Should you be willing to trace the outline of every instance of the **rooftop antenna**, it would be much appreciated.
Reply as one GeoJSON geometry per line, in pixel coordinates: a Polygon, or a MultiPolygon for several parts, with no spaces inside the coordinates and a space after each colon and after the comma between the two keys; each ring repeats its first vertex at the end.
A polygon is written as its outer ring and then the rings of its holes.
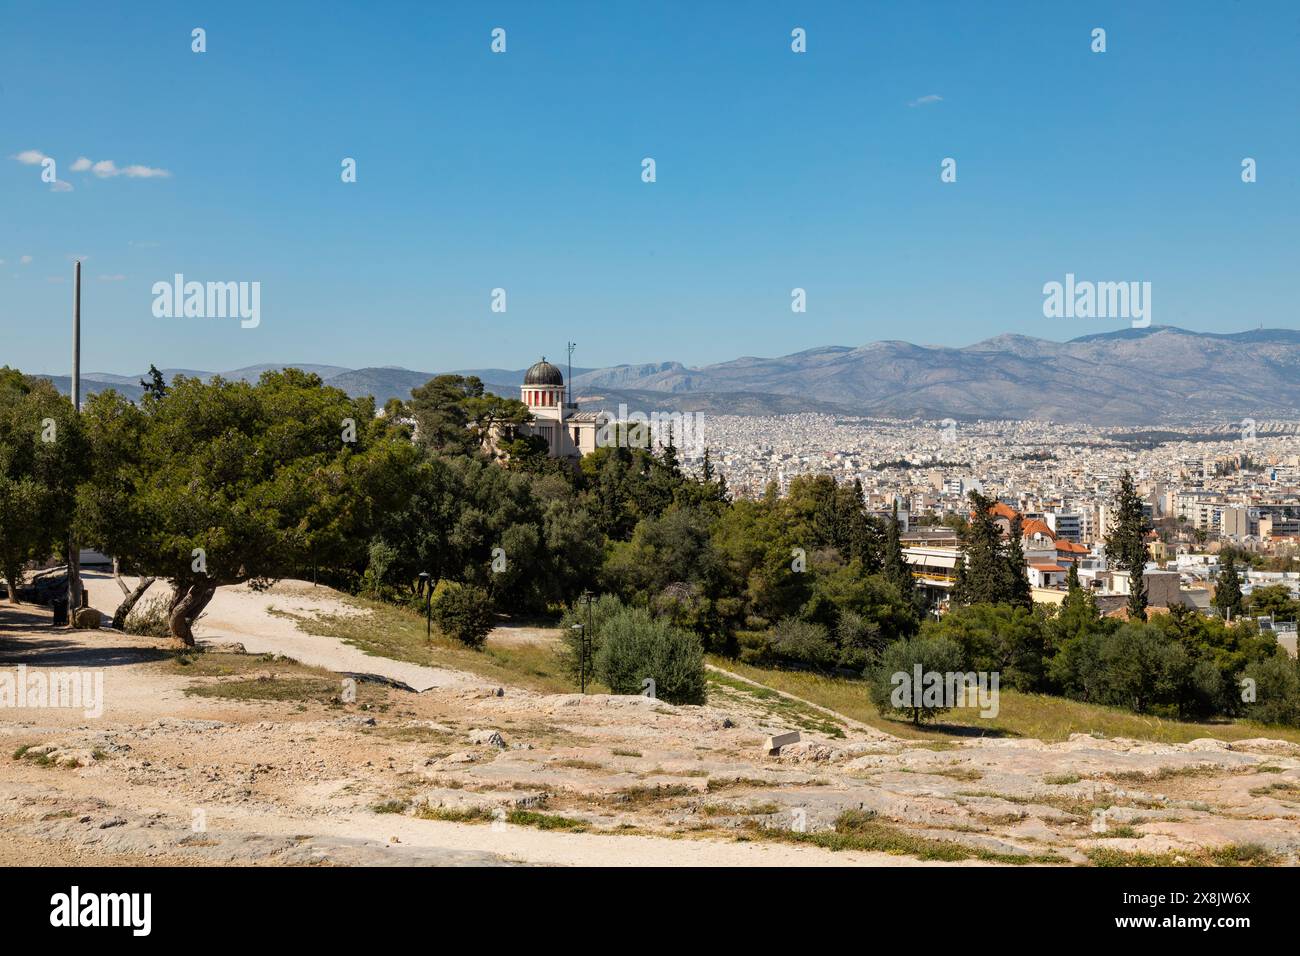
{"type": "Polygon", "coordinates": [[[572,354],[577,344],[569,341],[567,344],[568,358],[568,377],[566,380],[566,404],[572,405],[572,397],[571,393],[572,379],[572,354]]]}

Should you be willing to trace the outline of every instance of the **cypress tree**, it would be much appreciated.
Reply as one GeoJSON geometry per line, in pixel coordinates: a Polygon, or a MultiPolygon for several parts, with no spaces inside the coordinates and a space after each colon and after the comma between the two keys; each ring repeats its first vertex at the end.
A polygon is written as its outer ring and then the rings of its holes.
{"type": "Polygon", "coordinates": [[[1011,522],[1002,562],[1001,589],[999,601],[1014,605],[1032,609],[1032,591],[1028,577],[1023,545],[1023,523],[1020,515],[1016,514],[1011,522]]]}
{"type": "Polygon", "coordinates": [[[1229,555],[1226,559],[1216,587],[1214,604],[1226,621],[1241,616],[1243,609],[1243,601],[1240,580],[1233,555],[1229,555]]]}
{"type": "Polygon", "coordinates": [[[958,581],[954,587],[951,600],[954,605],[967,605],[979,603],[996,603],[1001,599],[1006,581],[1006,567],[1001,545],[1001,536],[991,511],[995,499],[972,490],[969,495],[972,511],[972,516],[962,536],[963,563],[959,567],[958,581]]]}
{"type": "Polygon", "coordinates": [[[852,502],[848,533],[849,558],[859,560],[865,573],[877,573],[882,570],[884,559],[884,542],[878,522],[867,513],[865,498],[860,479],[855,479],[851,490],[852,502]]]}
{"type": "Polygon", "coordinates": [[[1129,574],[1130,592],[1127,608],[1131,619],[1146,621],[1147,596],[1144,575],[1147,555],[1144,540],[1146,530],[1141,500],[1136,491],[1131,474],[1126,470],[1121,476],[1113,507],[1116,516],[1106,540],[1107,556],[1113,566],[1129,574]]]}
{"type": "Polygon", "coordinates": [[[915,580],[903,553],[900,538],[897,501],[893,505],[892,515],[887,524],[885,531],[885,540],[883,552],[883,575],[894,584],[904,598],[912,598],[915,587],[915,580]]]}

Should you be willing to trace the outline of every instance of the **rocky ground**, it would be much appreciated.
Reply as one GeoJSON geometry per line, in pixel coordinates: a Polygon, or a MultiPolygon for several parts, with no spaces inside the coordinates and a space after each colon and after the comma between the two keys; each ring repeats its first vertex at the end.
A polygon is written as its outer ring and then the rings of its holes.
{"type": "MultiPolygon", "coordinates": [[[[3,709],[0,714],[0,863],[347,864],[821,865],[1175,863],[1296,863],[1300,856],[1300,746],[1266,739],[1169,745],[1077,735],[1062,743],[1006,738],[917,743],[746,691],[742,681],[716,686],[709,707],[677,707],[643,697],[544,695],[455,672],[422,693],[364,680],[351,701],[337,673],[268,655],[219,650],[177,658],[169,642],[104,631],[53,631],[38,617],[0,606],[0,672],[78,668],[104,671],[103,716],[66,708],[3,709]],[[771,757],[764,748],[766,736],[798,728],[803,739],[771,757]]],[[[515,630],[500,640],[547,639],[515,630]]]]}

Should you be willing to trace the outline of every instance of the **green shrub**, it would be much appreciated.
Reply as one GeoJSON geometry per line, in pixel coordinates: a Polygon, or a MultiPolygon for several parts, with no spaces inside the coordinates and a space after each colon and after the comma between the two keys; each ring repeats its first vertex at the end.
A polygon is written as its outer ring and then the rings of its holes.
{"type": "Polygon", "coordinates": [[[645,609],[629,608],[613,614],[601,627],[601,644],[595,663],[596,676],[616,694],[637,694],[642,692],[643,681],[648,678],[654,681],[656,697],[673,704],[702,704],[705,700],[705,672],[702,647],[697,637],[654,618],[645,609]]]}
{"type": "Polygon", "coordinates": [[[584,656],[581,643],[585,635],[586,646],[585,655],[586,680],[591,681],[594,676],[595,659],[602,642],[602,630],[606,621],[626,608],[623,603],[616,595],[606,594],[592,600],[590,611],[590,628],[588,632],[588,610],[585,602],[576,601],[565,611],[561,621],[562,632],[560,648],[557,655],[565,674],[577,684],[581,681],[584,656]],[[578,624],[582,624],[582,630],[574,628],[578,624]]]}
{"type": "Polygon", "coordinates": [[[787,617],[778,622],[771,632],[771,652],[777,659],[787,663],[800,664],[822,670],[828,670],[834,667],[839,659],[839,650],[825,626],[791,617],[787,617]]]}
{"type": "Polygon", "coordinates": [[[170,637],[169,614],[170,601],[163,597],[155,597],[143,601],[134,608],[123,624],[125,632],[133,635],[164,638],[170,637]]]}
{"type": "Polygon", "coordinates": [[[360,584],[360,589],[374,597],[390,598],[393,590],[390,585],[390,576],[397,566],[399,556],[396,549],[381,539],[371,540],[368,550],[368,563],[360,584]]]}
{"type": "Polygon", "coordinates": [[[736,633],[739,661],[755,666],[768,666],[774,662],[774,657],[772,651],[771,631],[741,630],[736,633]]]}
{"type": "Polygon", "coordinates": [[[981,603],[955,608],[938,621],[927,621],[922,628],[923,636],[953,640],[961,649],[966,670],[998,672],[1003,685],[1025,691],[1037,690],[1041,682],[1045,649],[1045,640],[1042,616],[1033,610],[1014,605],[981,603]]]}
{"type": "Polygon", "coordinates": [[[441,633],[474,648],[480,648],[493,626],[493,619],[490,595],[479,587],[444,581],[439,583],[433,595],[431,609],[433,623],[441,633]]]}
{"type": "Polygon", "coordinates": [[[1276,656],[1265,661],[1253,662],[1246,667],[1241,677],[1255,681],[1254,688],[1255,701],[1245,703],[1246,716],[1261,722],[1300,725],[1300,677],[1297,673],[1297,662],[1290,659],[1284,650],[1279,649],[1276,656]]]}

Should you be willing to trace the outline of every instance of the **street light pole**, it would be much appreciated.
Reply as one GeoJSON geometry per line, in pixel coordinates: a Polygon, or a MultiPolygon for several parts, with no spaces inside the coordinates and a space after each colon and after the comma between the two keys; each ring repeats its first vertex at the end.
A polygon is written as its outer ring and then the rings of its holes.
{"type": "Polygon", "coordinates": [[[431,640],[431,575],[427,572],[420,572],[419,575],[426,599],[426,640],[431,640]]]}
{"type": "Polygon", "coordinates": [[[591,608],[592,596],[590,590],[584,590],[583,595],[585,598],[587,610],[587,624],[581,635],[582,641],[582,693],[585,693],[585,665],[587,641],[587,636],[590,631],[591,625],[591,608]]]}
{"type": "Polygon", "coordinates": [[[585,652],[586,648],[585,635],[585,628],[582,623],[571,625],[571,629],[578,632],[580,647],[580,691],[585,694],[585,652]]]}
{"type": "MultiPolygon", "coordinates": [[[[80,403],[81,299],[81,263],[78,259],[74,265],[74,293],[71,384],[70,391],[74,415],[79,415],[80,403]]],[[[74,532],[70,527],[67,540],[67,577],[68,627],[75,627],[76,615],[82,604],[82,591],[79,567],[79,549],[74,532]]]]}

